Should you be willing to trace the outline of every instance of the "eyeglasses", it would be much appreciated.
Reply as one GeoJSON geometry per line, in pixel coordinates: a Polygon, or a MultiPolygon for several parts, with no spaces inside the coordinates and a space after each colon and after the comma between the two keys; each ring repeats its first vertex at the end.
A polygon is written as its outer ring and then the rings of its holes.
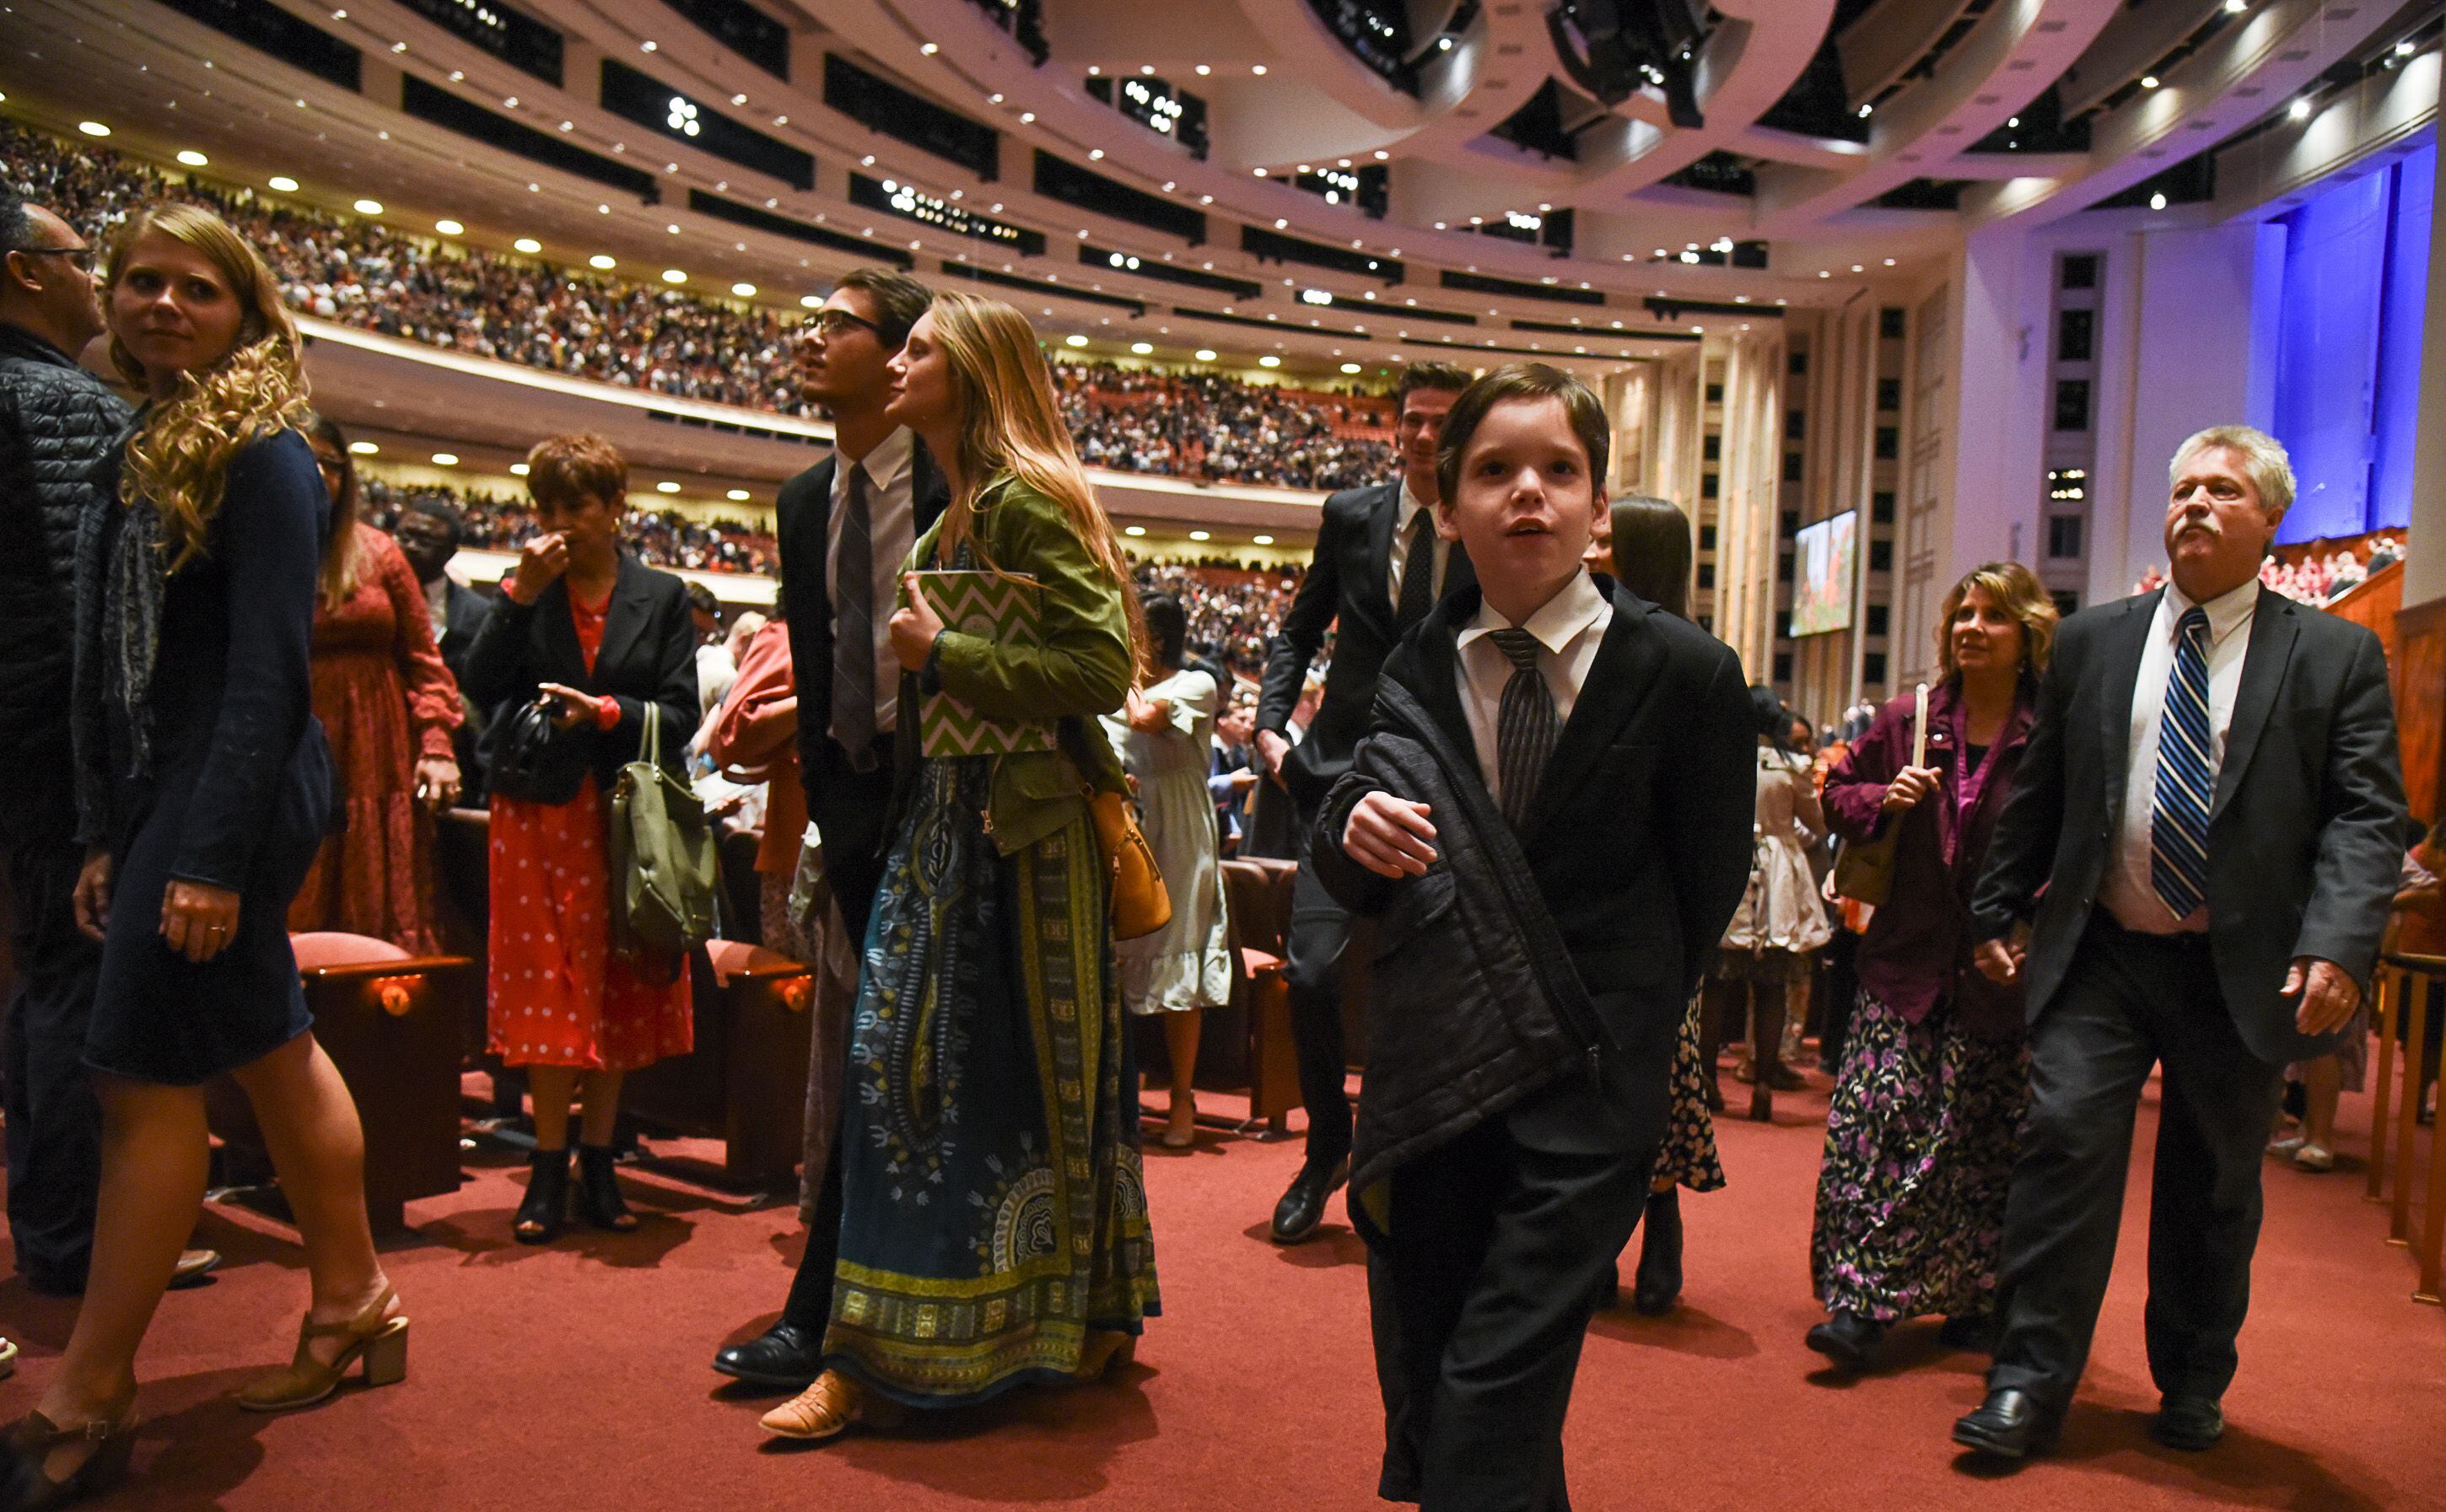
{"type": "Polygon", "coordinates": [[[71,266],[84,272],[94,272],[95,250],[88,245],[70,247],[20,248],[11,250],[29,256],[62,256],[69,259],[71,266]]]}
{"type": "Polygon", "coordinates": [[[875,323],[837,308],[825,308],[803,322],[803,328],[831,340],[853,328],[862,328],[880,337],[881,327],[875,323]]]}

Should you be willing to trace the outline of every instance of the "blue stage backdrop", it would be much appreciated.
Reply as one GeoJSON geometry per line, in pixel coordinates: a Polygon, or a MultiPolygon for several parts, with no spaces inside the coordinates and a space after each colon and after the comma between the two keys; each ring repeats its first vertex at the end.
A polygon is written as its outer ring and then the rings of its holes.
{"type": "Polygon", "coordinates": [[[2433,144],[2388,166],[2336,183],[2281,219],[2286,230],[2274,389],[2275,431],[2291,454],[2299,484],[2298,500],[2279,530],[2280,544],[2370,532],[2410,524],[2424,298],[2437,148],[2433,144]]]}

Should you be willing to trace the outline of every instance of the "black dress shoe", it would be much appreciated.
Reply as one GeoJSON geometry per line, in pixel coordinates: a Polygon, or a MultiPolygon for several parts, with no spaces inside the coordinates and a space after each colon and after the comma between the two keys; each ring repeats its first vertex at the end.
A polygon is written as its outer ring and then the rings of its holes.
{"type": "Polygon", "coordinates": [[[1672,1309],[1683,1286],[1683,1225],[1676,1187],[1649,1195],[1643,1219],[1643,1246],[1634,1279],[1633,1303],[1637,1312],[1647,1316],[1662,1316],[1672,1309]]]}
{"type": "Polygon", "coordinates": [[[1952,1433],[1953,1442],[1982,1453],[2017,1460],[2052,1449],[2060,1428],[2060,1416],[2042,1406],[2036,1397],[2019,1389],[2007,1388],[1991,1390],[1980,1408],[1955,1422],[1952,1433]]]}
{"type": "Polygon", "coordinates": [[[1327,1197],[1348,1180],[1349,1163],[1346,1155],[1329,1165],[1310,1162],[1304,1164],[1276,1207],[1271,1223],[1271,1237],[1276,1243],[1297,1243],[1310,1237],[1324,1218],[1327,1197]]]}
{"type": "Polygon", "coordinates": [[[754,1339],[720,1350],[713,1359],[714,1371],[756,1385],[801,1391],[822,1372],[822,1336],[820,1331],[806,1330],[783,1319],[754,1339]]]}
{"type": "Polygon", "coordinates": [[[2221,1439],[2225,1425],[2219,1401],[2207,1396],[2165,1396],[2159,1412],[2153,1422],[2151,1431],[2155,1440],[2173,1448],[2194,1452],[2210,1449],[2221,1439]]]}
{"type": "Polygon", "coordinates": [[[1872,1368],[1875,1352],[1886,1331],[1885,1326],[1862,1316],[1838,1310],[1826,1321],[1812,1328],[1804,1338],[1807,1346],[1847,1370],[1858,1372],[1872,1368]]]}

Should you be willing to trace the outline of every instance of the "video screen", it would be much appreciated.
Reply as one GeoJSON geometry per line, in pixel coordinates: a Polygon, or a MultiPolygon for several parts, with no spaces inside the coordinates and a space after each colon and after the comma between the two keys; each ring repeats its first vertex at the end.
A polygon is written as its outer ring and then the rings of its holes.
{"type": "Polygon", "coordinates": [[[1800,637],[1844,629],[1853,624],[1857,545],[1857,511],[1851,511],[1803,527],[1796,534],[1795,588],[1791,613],[1791,635],[1800,637]]]}

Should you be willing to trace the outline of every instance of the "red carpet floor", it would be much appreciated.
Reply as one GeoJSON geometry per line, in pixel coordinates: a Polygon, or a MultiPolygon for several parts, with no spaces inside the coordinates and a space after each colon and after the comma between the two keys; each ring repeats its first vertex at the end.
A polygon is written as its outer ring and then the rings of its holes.
{"type": "MultiPolygon", "coordinates": [[[[895,1436],[856,1436],[812,1448],[768,1447],[754,1425],[768,1398],[725,1386],[704,1367],[711,1349],[771,1320],[799,1242],[788,1207],[755,1209],[649,1171],[627,1179],[647,1224],[622,1239],[574,1235],[550,1250],[514,1245],[508,1228],[523,1167],[487,1155],[459,1194],[410,1207],[417,1234],[386,1258],[414,1320],[409,1381],[271,1420],[237,1410],[233,1389],[288,1354],[304,1292],[292,1241],[253,1212],[215,1206],[204,1231],[231,1259],[214,1286],[167,1297],[141,1361],[146,1416],[135,1480],[101,1506],[157,1509],[900,1508],[1026,1504],[1332,1512],[1371,1507],[1380,1427],[1365,1335],[1360,1245],[1339,1218],[1310,1245],[1282,1251],[1264,1240],[1264,1220],[1297,1159],[1297,1147],[1208,1136],[1194,1152],[1148,1160],[1165,1304],[1134,1366],[1107,1385],[1036,1392],[895,1436]]],[[[1930,1322],[1899,1333],[1889,1371],[1848,1384],[1819,1375],[1799,1338],[1814,1317],[1805,1253],[1823,1092],[1787,1097],[1776,1126],[1722,1125],[1728,1190],[1686,1203],[1690,1277],[1683,1309],[1665,1320],[1601,1316],[1584,1360],[1567,1449],[1579,1508],[2446,1508],[2446,1315],[2408,1300],[2414,1276],[2362,1195],[2357,1161],[2323,1179],[2269,1167],[2269,1213],[2226,1444],[2207,1456],[2164,1451],[2144,1436],[2151,1393],[2141,1349],[2137,1220],[2145,1210],[2145,1153],[2093,1365],[2060,1455],[2004,1478],[1968,1467],[1947,1441],[1948,1422],[1979,1398],[1978,1360],[1942,1350],[1930,1322]]],[[[25,1345],[23,1369],[0,1389],[0,1413],[29,1406],[71,1324],[71,1304],[33,1297],[12,1279],[0,1285],[0,1329],[25,1345]]]]}

